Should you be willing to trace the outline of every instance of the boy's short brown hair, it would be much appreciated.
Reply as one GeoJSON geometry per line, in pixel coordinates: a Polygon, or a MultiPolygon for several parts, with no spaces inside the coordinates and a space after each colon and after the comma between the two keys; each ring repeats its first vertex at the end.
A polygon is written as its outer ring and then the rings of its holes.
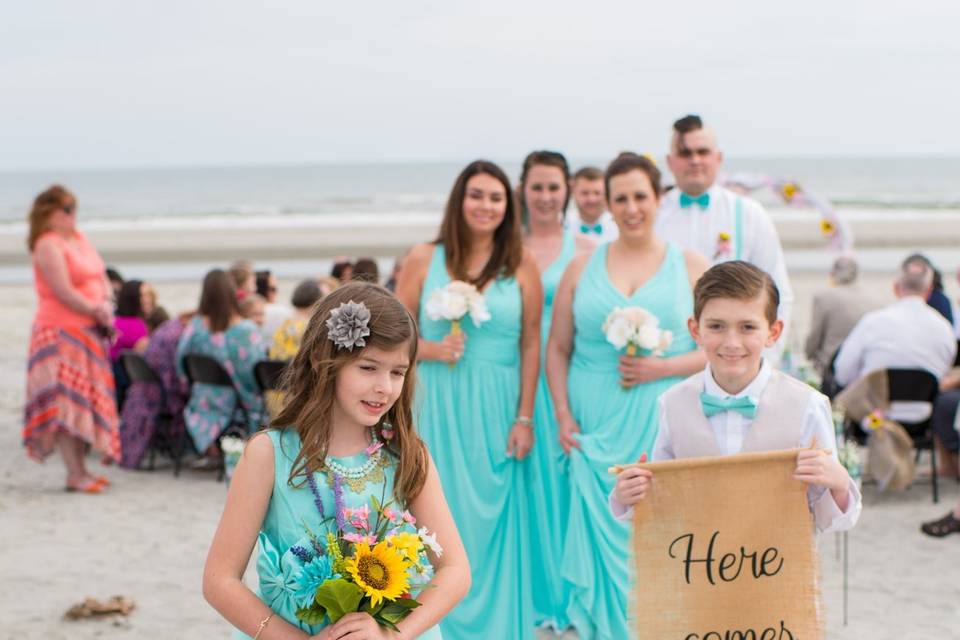
{"type": "Polygon", "coordinates": [[[590,181],[601,180],[605,177],[602,170],[593,166],[585,166],[576,172],[573,177],[574,182],[581,179],[590,181]]]}
{"type": "Polygon", "coordinates": [[[749,263],[737,260],[720,263],[707,270],[697,282],[694,291],[694,318],[699,321],[703,309],[710,300],[721,298],[730,298],[738,300],[753,300],[765,292],[766,296],[765,317],[772,325],[776,320],[780,297],[778,289],[772,278],[764,271],[749,263]]]}

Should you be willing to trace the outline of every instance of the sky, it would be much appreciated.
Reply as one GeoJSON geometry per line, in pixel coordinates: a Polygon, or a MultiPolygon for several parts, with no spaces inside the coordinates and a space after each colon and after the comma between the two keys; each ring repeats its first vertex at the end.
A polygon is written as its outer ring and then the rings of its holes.
{"type": "Polygon", "coordinates": [[[699,113],[717,129],[721,148],[730,156],[847,156],[960,155],[960,128],[957,124],[960,2],[918,0],[905,3],[807,0],[791,3],[749,0],[721,2],[499,1],[460,3],[447,1],[361,2],[217,0],[55,1],[6,2],[0,12],[0,170],[334,162],[391,162],[521,157],[532,148],[556,148],[578,157],[607,157],[624,148],[663,154],[673,120],[687,113],[699,113]]]}

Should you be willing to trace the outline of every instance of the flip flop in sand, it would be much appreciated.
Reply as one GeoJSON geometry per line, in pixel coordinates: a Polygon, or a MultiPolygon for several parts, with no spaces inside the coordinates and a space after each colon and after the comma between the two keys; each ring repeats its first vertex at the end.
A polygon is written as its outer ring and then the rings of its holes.
{"type": "Polygon", "coordinates": [[[78,492],[90,494],[99,494],[103,489],[105,485],[100,484],[95,480],[90,480],[82,484],[74,486],[69,484],[66,485],[64,490],[67,492],[78,492]]]}
{"type": "Polygon", "coordinates": [[[956,518],[952,511],[941,519],[925,523],[921,525],[921,530],[926,534],[935,537],[944,537],[953,533],[960,533],[960,519],[956,518]]]}
{"type": "Polygon", "coordinates": [[[111,482],[107,477],[100,475],[93,475],[93,481],[103,487],[107,487],[111,486],[111,482]]]}

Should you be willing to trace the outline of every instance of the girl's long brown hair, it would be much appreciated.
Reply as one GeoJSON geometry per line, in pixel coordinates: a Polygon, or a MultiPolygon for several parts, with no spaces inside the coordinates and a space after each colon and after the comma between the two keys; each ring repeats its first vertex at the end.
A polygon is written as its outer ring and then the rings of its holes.
{"type": "Polygon", "coordinates": [[[422,490],[427,474],[427,449],[415,430],[413,415],[413,401],[416,384],[415,366],[418,343],[418,332],[413,318],[404,306],[385,288],[371,283],[357,282],[342,286],[317,303],[302,340],[299,351],[285,371],[282,384],[285,400],[283,408],[272,422],[270,427],[296,430],[301,442],[300,451],[294,461],[288,481],[291,486],[302,486],[308,475],[322,470],[329,445],[337,375],[342,368],[360,356],[363,348],[339,348],[329,339],[326,323],[332,311],[347,302],[363,303],[370,310],[369,335],[365,339],[366,345],[386,350],[407,348],[410,362],[399,398],[384,416],[384,421],[392,424],[395,434],[391,440],[383,439],[380,428],[376,430],[377,437],[398,461],[394,482],[394,495],[402,504],[409,504],[422,490]]]}
{"type": "Polygon", "coordinates": [[[447,266],[453,279],[471,282],[479,289],[498,277],[510,277],[515,274],[522,260],[522,227],[514,192],[511,188],[508,177],[500,167],[490,161],[476,160],[468,165],[457,178],[449,196],[438,237],[435,242],[443,244],[447,266]],[[469,278],[467,260],[469,256],[470,232],[463,217],[463,205],[468,180],[478,174],[486,174],[498,180],[504,186],[507,205],[504,219],[494,232],[493,253],[477,278],[469,278]]]}
{"type": "Polygon", "coordinates": [[[218,333],[228,329],[232,318],[240,315],[240,311],[232,281],[228,273],[220,269],[214,269],[207,273],[203,281],[202,290],[197,312],[208,319],[210,333],[218,333]]]}
{"type": "Polygon", "coordinates": [[[29,229],[27,244],[31,252],[34,250],[37,240],[47,230],[47,226],[50,216],[58,209],[70,204],[76,205],[76,198],[69,190],[60,185],[53,185],[36,196],[32,208],[28,217],[29,229]]]}

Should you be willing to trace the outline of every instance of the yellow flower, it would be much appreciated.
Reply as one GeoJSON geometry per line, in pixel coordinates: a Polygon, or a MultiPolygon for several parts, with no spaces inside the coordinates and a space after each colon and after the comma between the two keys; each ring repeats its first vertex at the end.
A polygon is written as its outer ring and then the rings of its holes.
{"type": "Polygon", "coordinates": [[[381,541],[372,550],[366,542],[355,545],[354,556],[346,560],[346,568],[356,584],[364,590],[366,596],[371,597],[371,606],[376,606],[384,600],[395,600],[410,589],[403,560],[396,550],[389,548],[387,541],[381,541]]]}
{"type": "Polygon", "coordinates": [[[827,236],[831,236],[835,233],[836,229],[833,223],[826,219],[822,219],[820,223],[820,227],[823,234],[827,236]]]}
{"type": "Polygon", "coordinates": [[[787,182],[782,187],[782,194],[786,201],[791,201],[798,191],[798,187],[796,184],[787,182]]]}
{"type": "Polygon", "coordinates": [[[423,547],[420,537],[416,533],[403,532],[395,535],[386,540],[404,559],[411,563],[417,563],[421,551],[423,547]]]}
{"type": "Polygon", "coordinates": [[[726,242],[730,241],[731,237],[729,233],[724,231],[721,231],[718,236],[718,240],[722,242],[726,242]]]}
{"type": "Polygon", "coordinates": [[[879,412],[875,411],[869,414],[867,418],[869,428],[875,430],[879,428],[883,425],[883,416],[879,412]]]}

